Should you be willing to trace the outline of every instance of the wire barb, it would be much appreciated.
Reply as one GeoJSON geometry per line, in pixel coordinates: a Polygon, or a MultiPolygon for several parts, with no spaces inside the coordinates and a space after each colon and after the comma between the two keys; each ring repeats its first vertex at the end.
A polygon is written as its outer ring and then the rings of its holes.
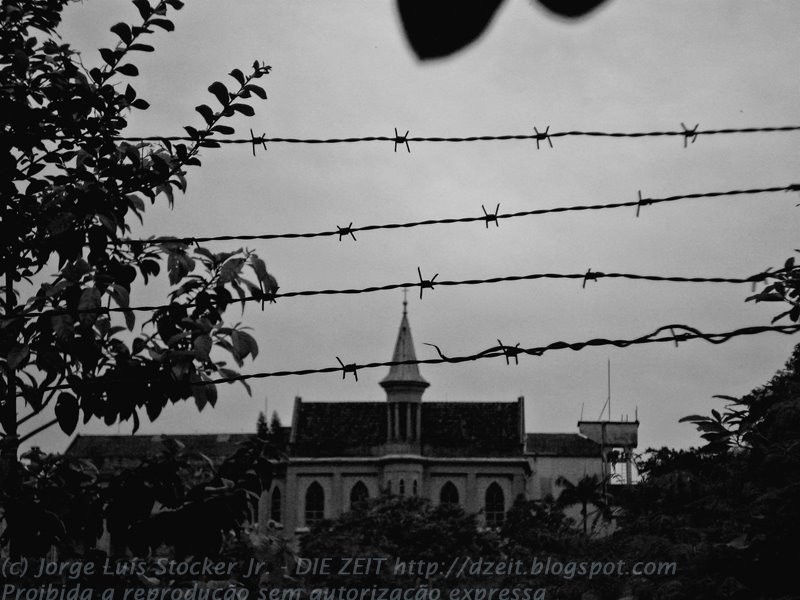
{"type": "Polygon", "coordinates": [[[525,352],[520,346],[520,343],[518,343],[514,346],[508,346],[504,344],[500,339],[497,339],[500,349],[503,353],[507,365],[510,365],[509,357],[515,359],[515,364],[518,365],[518,355],[525,352]]]}
{"type": "Polygon", "coordinates": [[[585,289],[587,281],[597,281],[598,277],[603,275],[602,273],[594,272],[589,268],[583,278],[582,289],[585,289]]]}
{"type": "Polygon", "coordinates": [[[350,235],[354,241],[357,241],[352,230],[353,223],[352,222],[346,227],[339,227],[337,224],[337,232],[339,236],[339,241],[341,241],[343,236],[350,235]]]}
{"type": "Polygon", "coordinates": [[[256,154],[256,146],[261,145],[266,152],[267,149],[265,137],[267,136],[264,133],[260,136],[256,137],[252,129],[250,129],[251,142],[252,146],[252,153],[255,158],[256,154]]]}
{"type": "Polygon", "coordinates": [[[537,128],[534,125],[534,130],[535,134],[534,138],[536,142],[537,150],[540,149],[540,141],[547,141],[550,147],[553,148],[553,146],[549,132],[549,124],[543,132],[539,132],[537,128]]]}
{"type": "Polygon", "coordinates": [[[396,152],[398,144],[405,144],[407,150],[410,154],[410,149],[408,141],[409,129],[402,137],[398,133],[397,128],[395,128],[394,146],[394,152],[396,152]]]}
{"type": "Polygon", "coordinates": [[[430,280],[423,280],[421,273],[420,267],[418,267],[418,271],[420,292],[420,299],[422,299],[424,289],[429,289],[434,290],[435,280],[438,275],[438,273],[433,276],[430,280]]]}
{"type": "Polygon", "coordinates": [[[358,368],[359,368],[357,364],[353,363],[345,365],[338,356],[336,358],[341,366],[342,372],[343,381],[348,373],[352,373],[356,381],[358,381],[358,377],[357,372],[358,368]]]}
{"type": "Polygon", "coordinates": [[[639,216],[641,207],[651,204],[650,199],[648,198],[643,198],[642,195],[641,190],[638,190],[638,197],[636,215],[637,219],[639,216]]]}
{"type": "Polygon", "coordinates": [[[494,222],[497,227],[499,227],[499,223],[498,218],[500,203],[497,203],[496,209],[494,213],[487,213],[485,208],[483,204],[481,206],[484,214],[484,218],[487,229],[490,222],[494,222]]]}
{"type": "Polygon", "coordinates": [[[687,143],[691,138],[691,143],[694,144],[697,138],[699,123],[694,126],[694,128],[690,129],[681,121],[682,130],[683,128],[682,134],[684,137],[684,148],[687,148],[687,143]]]}
{"type": "Polygon", "coordinates": [[[423,345],[427,345],[432,347],[435,348],[440,358],[444,361],[449,361],[450,359],[445,355],[443,353],[440,348],[436,344],[428,343],[423,343],[423,345]]]}

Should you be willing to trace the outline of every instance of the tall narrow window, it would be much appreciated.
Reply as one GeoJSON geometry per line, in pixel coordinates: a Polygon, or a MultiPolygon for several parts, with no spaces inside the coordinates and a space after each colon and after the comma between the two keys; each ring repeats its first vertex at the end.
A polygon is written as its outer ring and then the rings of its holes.
{"type": "Polygon", "coordinates": [[[448,481],[442,487],[440,491],[440,504],[446,504],[459,505],[459,496],[458,491],[456,487],[452,482],[448,481]]]}
{"type": "Polygon", "coordinates": [[[490,527],[498,527],[502,525],[505,513],[505,508],[504,495],[500,486],[495,481],[487,489],[485,497],[485,507],[486,525],[490,527]]]}
{"type": "Polygon", "coordinates": [[[369,496],[369,494],[366,486],[363,482],[359,481],[352,487],[350,494],[350,504],[351,508],[367,500],[369,496]]]}
{"type": "Polygon", "coordinates": [[[306,525],[310,526],[320,521],[324,518],[324,492],[321,485],[317,482],[314,482],[307,488],[305,500],[305,521],[306,525]]]}
{"type": "Polygon", "coordinates": [[[281,511],[281,506],[282,498],[280,489],[276,486],[273,491],[271,496],[270,509],[270,519],[278,523],[282,522],[281,511]]]}
{"type": "Polygon", "coordinates": [[[405,483],[403,479],[401,479],[399,483],[399,494],[401,497],[404,496],[405,492],[405,483]]]}
{"type": "Polygon", "coordinates": [[[413,496],[417,496],[418,494],[418,484],[417,480],[414,480],[412,486],[412,492],[413,496]]]}

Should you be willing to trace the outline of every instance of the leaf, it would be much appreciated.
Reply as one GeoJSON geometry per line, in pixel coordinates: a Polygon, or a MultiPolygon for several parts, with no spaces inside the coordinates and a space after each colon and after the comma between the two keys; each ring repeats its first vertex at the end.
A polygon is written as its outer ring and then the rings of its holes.
{"type": "Polygon", "coordinates": [[[232,258],[234,259],[227,260],[220,269],[219,282],[221,284],[231,283],[239,274],[245,262],[245,258],[232,258]]]}
{"type": "Polygon", "coordinates": [[[173,23],[167,19],[151,19],[149,22],[150,25],[158,26],[167,31],[174,31],[175,28],[173,23]]]}
{"type": "Polygon", "coordinates": [[[240,330],[234,330],[231,335],[231,342],[239,357],[243,359],[249,355],[255,358],[258,354],[258,345],[255,339],[248,333],[240,330]]]}
{"type": "Polygon", "coordinates": [[[208,403],[213,407],[217,400],[217,392],[215,384],[208,383],[209,379],[196,373],[192,373],[190,377],[191,389],[198,411],[202,411],[208,403]]]}
{"type": "Polygon", "coordinates": [[[129,50],[133,51],[152,52],[154,51],[154,47],[150,45],[141,43],[134,43],[129,46],[129,50]]]}
{"type": "Polygon", "coordinates": [[[29,355],[29,346],[26,344],[15,344],[9,351],[7,357],[7,361],[9,369],[16,369],[25,362],[29,355]]]}
{"type": "Polygon", "coordinates": [[[218,367],[218,371],[221,376],[228,379],[233,379],[228,383],[232,383],[235,381],[239,381],[245,388],[248,394],[248,395],[252,396],[252,390],[250,386],[246,380],[240,379],[234,379],[240,376],[238,372],[232,369],[222,367],[218,367]]]}
{"type": "Polygon", "coordinates": [[[255,110],[250,106],[246,104],[239,103],[235,103],[230,106],[230,108],[247,116],[255,116],[255,110]]]}
{"type": "Polygon", "coordinates": [[[205,361],[209,360],[209,355],[211,351],[213,344],[211,337],[205,334],[197,337],[193,343],[193,348],[198,359],[205,361]]]}
{"type": "Polygon", "coordinates": [[[56,339],[61,342],[66,342],[72,339],[74,335],[74,323],[72,318],[70,315],[63,314],[59,315],[51,316],[51,323],[56,339]]]}
{"type": "Polygon", "coordinates": [[[244,87],[245,91],[246,90],[254,93],[262,99],[267,100],[267,95],[265,91],[262,87],[255,84],[249,84],[244,87]]]}
{"type": "Polygon", "coordinates": [[[99,51],[103,60],[109,65],[112,65],[116,63],[118,55],[119,55],[118,51],[106,48],[100,48],[99,51]]]}
{"type": "Polygon", "coordinates": [[[132,413],[133,423],[132,434],[135,434],[138,430],[140,426],[140,422],[138,414],[135,409],[134,409],[132,413]]]}
{"type": "MultiPolygon", "coordinates": [[[[202,104],[194,108],[204,119],[209,126],[214,122],[215,118],[214,113],[210,107],[204,104],[202,104]]],[[[196,137],[190,133],[190,137],[196,137]]]]}
{"type": "Polygon", "coordinates": [[[134,64],[128,63],[123,65],[116,67],[116,71],[122,75],[131,76],[137,76],[139,73],[138,69],[134,64]]]}
{"type": "Polygon", "coordinates": [[[132,33],[130,28],[127,24],[120,22],[111,27],[110,30],[111,31],[119,36],[125,44],[129,44],[133,38],[132,33]]]}
{"type": "Polygon", "coordinates": [[[78,400],[71,394],[67,392],[62,392],[59,396],[55,408],[55,414],[60,427],[67,435],[71,435],[74,431],[77,425],[79,417],[79,407],[78,400]]]}
{"type": "Polygon", "coordinates": [[[82,325],[93,325],[98,317],[98,311],[101,306],[101,295],[97,288],[92,287],[82,290],[77,309],[80,311],[90,311],[88,312],[80,312],[79,316],[79,320],[82,325]]]}
{"type": "Polygon", "coordinates": [[[245,81],[245,78],[241,70],[237,69],[233,69],[229,74],[231,76],[241,85],[244,85],[245,81]]]}
{"type": "Polygon", "coordinates": [[[210,130],[224,135],[231,135],[235,132],[234,128],[226,125],[216,125],[210,130]]]}
{"type": "Polygon", "coordinates": [[[486,29],[500,5],[502,0],[484,0],[480,2],[457,2],[453,1],[421,2],[417,0],[398,0],[397,6],[408,43],[418,58],[423,59],[436,58],[452,54],[476,40],[486,29]]]}
{"type": "Polygon", "coordinates": [[[690,415],[688,416],[683,417],[677,422],[691,422],[704,421],[708,419],[708,417],[707,416],[697,415],[690,415]]]}
{"type": "Polygon", "coordinates": [[[194,260],[182,253],[173,252],[168,255],[167,266],[170,284],[175,285],[194,268],[194,260]]]}
{"type": "Polygon", "coordinates": [[[135,314],[132,310],[126,309],[122,311],[128,330],[132,331],[135,325],[135,314]]]}
{"type": "Polygon", "coordinates": [[[139,12],[143,20],[147,20],[151,16],[153,12],[152,8],[147,0],[133,0],[133,4],[135,5],[139,12]]]}
{"type": "Polygon", "coordinates": [[[132,354],[135,355],[142,351],[146,346],[146,340],[140,337],[136,337],[132,343],[132,354]]]}
{"type": "Polygon", "coordinates": [[[259,281],[263,283],[267,283],[268,272],[264,261],[255,255],[251,255],[249,259],[251,265],[259,281]]]}
{"type": "Polygon", "coordinates": [[[151,398],[146,401],[145,407],[148,417],[152,423],[157,419],[161,412],[163,408],[163,403],[160,399],[156,398],[151,398]]]}
{"type": "Polygon", "coordinates": [[[42,389],[29,386],[22,383],[22,394],[26,402],[36,411],[41,410],[44,393],[42,389]]]}
{"type": "Polygon", "coordinates": [[[226,87],[222,83],[217,81],[213,83],[208,87],[208,91],[215,95],[217,99],[223,106],[227,105],[230,100],[229,92],[226,87]]]}

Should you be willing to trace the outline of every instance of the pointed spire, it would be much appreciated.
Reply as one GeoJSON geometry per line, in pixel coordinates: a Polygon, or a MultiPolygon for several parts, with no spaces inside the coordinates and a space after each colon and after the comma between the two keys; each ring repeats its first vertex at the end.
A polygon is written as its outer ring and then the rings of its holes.
{"type": "MultiPolygon", "coordinates": [[[[430,385],[421,375],[417,364],[409,365],[395,365],[391,367],[388,374],[379,384],[387,391],[388,400],[421,400],[421,393],[430,385]]],[[[407,308],[407,299],[404,297],[402,318],[391,362],[416,361],[416,355],[408,319],[407,308]]]]}

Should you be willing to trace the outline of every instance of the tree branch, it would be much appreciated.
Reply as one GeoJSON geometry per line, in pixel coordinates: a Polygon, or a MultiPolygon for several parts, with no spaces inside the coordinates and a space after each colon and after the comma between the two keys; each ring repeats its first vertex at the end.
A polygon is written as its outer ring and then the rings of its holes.
{"type": "Polygon", "coordinates": [[[45,424],[33,430],[19,439],[19,445],[26,441],[32,437],[58,423],[58,419],[53,419],[45,424]]]}

